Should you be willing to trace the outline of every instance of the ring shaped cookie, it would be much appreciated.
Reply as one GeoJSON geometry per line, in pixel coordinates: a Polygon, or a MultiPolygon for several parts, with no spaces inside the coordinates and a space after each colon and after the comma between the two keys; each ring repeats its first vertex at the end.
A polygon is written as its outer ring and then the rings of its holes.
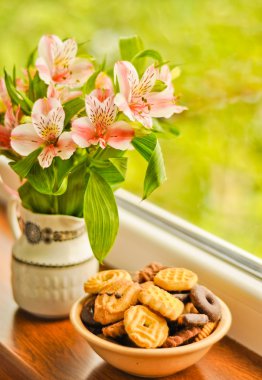
{"type": "Polygon", "coordinates": [[[98,293],[103,290],[106,286],[114,283],[117,281],[121,280],[132,281],[132,279],[130,275],[127,271],[118,269],[114,269],[116,270],[107,270],[99,272],[93,276],[88,279],[84,284],[84,288],[85,292],[95,294],[93,293],[98,293]]]}
{"type": "Polygon", "coordinates": [[[200,312],[207,315],[208,316],[210,321],[215,322],[219,320],[221,316],[221,307],[219,302],[215,295],[208,289],[205,287],[201,285],[195,285],[192,289],[190,295],[190,297],[194,305],[197,309],[200,312]]]}

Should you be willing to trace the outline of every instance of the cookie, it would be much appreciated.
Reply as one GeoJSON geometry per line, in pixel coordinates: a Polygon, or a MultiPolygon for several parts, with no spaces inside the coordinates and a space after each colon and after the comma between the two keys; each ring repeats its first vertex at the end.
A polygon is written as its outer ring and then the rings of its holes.
{"type": "Polygon", "coordinates": [[[217,324],[216,322],[208,322],[202,329],[200,333],[196,336],[195,340],[196,342],[204,339],[212,333],[212,332],[215,328],[217,324]]]}
{"type": "Polygon", "coordinates": [[[190,328],[184,329],[178,332],[177,333],[175,336],[169,336],[162,346],[164,348],[170,348],[179,346],[183,344],[194,337],[195,336],[200,333],[201,329],[200,327],[192,327],[190,328]]]}
{"type": "Polygon", "coordinates": [[[195,307],[192,302],[189,302],[185,304],[184,307],[183,314],[192,313],[197,314],[199,313],[197,309],[195,307]]]}
{"type": "Polygon", "coordinates": [[[138,347],[147,348],[154,348],[162,346],[166,340],[168,336],[168,326],[166,320],[162,317],[149,310],[146,306],[140,305],[130,307],[125,313],[124,316],[124,323],[125,329],[129,337],[138,347]]]}
{"type": "Polygon", "coordinates": [[[121,280],[105,287],[97,296],[95,302],[94,316],[94,320],[104,325],[116,322],[123,319],[125,310],[131,306],[136,304],[138,300],[138,295],[140,291],[140,287],[138,283],[134,283],[131,281],[125,281],[121,280]]]}
{"type": "Polygon", "coordinates": [[[152,281],[157,273],[161,270],[167,267],[165,265],[164,267],[161,263],[153,262],[152,262],[136,273],[135,278],[134,276],[134,281],[141,283],[148,281],[152,281]]]}
{"type": "Polygon", "coordinates": [[[184,293],[178,293],[172,294],[173,296],[174,297],[178,299],[184,303],[188,302],[190,293],[188,292],[184,293]]]}
{"type": "Polygon", "coordinates": [[[143,289],[140,291],[138,298],[141,303],[148,306],[151,309],[159,313],[165,317],[171,320],[176,320],[181,313],[182,313],[184,308],[184,304],[179,300],[164,290],[158,287],[153,285],[143,289]]]}
{"type": "Polygon", "coordinates": [[[124,320],[120,321],[111,325],[102,328],[102,333],[103,331],[104,336],[113,338],[117,338],[121,337],[126,334],[125,328],[124,325],[124,320]]]}
{"type": "Polygon", "coordinates": [[[152,281],[147,281],[145,282],[140,284],[141,291],[143,289],[145,289],[149,287],[154,286],[154,282],[152,281]]]}
{"type": "Polygon", "coordinates": [[[168,291],[182,291],[189,290],[196,284],[198,279],[197,275],[193,272],[187,269],[183,268],[169,268],[159,271],[154,278],[154,283],[158,286],[168,291]]]}
{"type": "Polygon", "coordinates": [[[209,320],[208,316],[204,314],[199,314],[189,313],[187,314],[182,314],[178,317],[177,322],[178,325],[195,326],[204,326],[207,322],[208,324],[209,320]]]}
{"type": "Polygon", "coordinates": [[[191,291],[190,296],[192,302],[196,308],[199,312],[207,315],[208,316],[210,321],[214,322],[218,321],[221,317],[221,306],[218,299],[217,298],[210,290],[205,287],[201,285],[195,285],[191,291]]]}
{"type": "Polygon", "coordinates": [[[86,303],[84,305],[81,312],[80,317],[83,323],[88,326],[99,326],[100,324],[94,320],[94,309],[95,297],[91,297],[93,298],[88,299],[86,303]]]}
{"type": "Polygon", "coordinates": [[[115,270],[108,270],[99,272],[93,276],[88,279],[84,284],[84,288],[85,292],[90,293],[99,293],[104,287],[113,283],[116,281],[121,280],[126,280],[131,281],[132,279],[130,275],[127,271],[123,270],[117,270],[119,269],[115,270]]]}

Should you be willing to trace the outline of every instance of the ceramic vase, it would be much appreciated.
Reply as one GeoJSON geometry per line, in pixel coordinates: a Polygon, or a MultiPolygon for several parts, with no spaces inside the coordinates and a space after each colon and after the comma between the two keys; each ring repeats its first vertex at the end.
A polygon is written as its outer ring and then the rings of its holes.
{"type": "Polygon", "coordinates": [[[87,278],[98,271],[98,262],[94,257],[89,243],[84,220],[76,217],[63,215],[50,215],[34,213],[18,205],[16,200],[10,200],[8,206],[8,217],[15,239],[12,251],[12,288],[15,301],[24,310],[40,317],[49,318],[60,318],[67,317],[73,302],[84,294],[83,285],[87,278]]]}

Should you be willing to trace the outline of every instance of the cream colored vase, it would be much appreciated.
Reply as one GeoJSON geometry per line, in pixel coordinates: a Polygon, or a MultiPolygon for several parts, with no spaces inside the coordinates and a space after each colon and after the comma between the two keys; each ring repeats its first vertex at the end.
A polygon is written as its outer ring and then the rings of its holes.
{"type": "Polygon", "coordinates": [[[60,318],[68,316],[73,303],[84,294],[83,287],[84,280],[98,271],[98,262],[93,256],[86,231],[84,220],[76,217],[61,215],[50,215],[33,213],[17,205],[17,201],[10,200],[8,206],[8,217],[14,235],[16,239],[12,252],[12,288],[15,301],[21,308],[35,315],[46,318],[60,318]]]}

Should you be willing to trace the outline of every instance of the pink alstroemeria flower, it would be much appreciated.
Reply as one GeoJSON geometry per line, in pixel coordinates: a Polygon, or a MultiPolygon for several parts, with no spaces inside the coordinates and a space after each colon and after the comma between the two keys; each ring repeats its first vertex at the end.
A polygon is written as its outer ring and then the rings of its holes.
{"type": "Polygon", "coordinates": [[[114,95],[114,89],[113,84],[111,79],[106,73],[102,72],[100,72],[97,77],[95,83],[95,90],[92,91],[91,95],[93,95],[97,97],[100,102],[102,102],[109,97],[113,95],[114,95]]]}
{"type": "Polygon", "coordinates": [[[115,96],[115,103],[122,112],[132,121],[136,120],[143,124],[146,128],[152,128],[152,117],[162,117],[169,118],[175,113],[180,113],[186,109],[186,108],[175,104],[176,99],[170,91],[152,92],[154,86],[156,81],[159,77],[159,71],[152,65],[147,68],[140,81],[135,67],[129,61],[120,61],[115,64],[114,71],[114,75],[118,80],[120,92],[115,96]]]}
{"type": "Polygon", "coordinates": [[[2,78],[0,78],[0,113],[5,112],[7,108],[11,107],[12,105],[11,100],[7,91],[4,79],[2,78]]]}
{"type": "Polygon", "coordinates": [[[36,66],[39,72],[39,76],[46,84],[50,84],[50,83],[66,85],[73,88],[76,87],[80,87],[85,83],[88,78],[94,71],[93,65],[86,59],[76,57],[77,49],[78,49],[77,44],[74,39],[69,39],[63,42],[56,35],[45,35],[40,39],[38,47],[39,58],[36,61],[36,66]]]}
{"type": "Polygon", "coordinates": [[[59,100],[62,104],[68,101],[76,98],[82,96],[82,91],[76,90],[77,91],[72,91],[67,87],[62,86],[56,87],[55,85],[51,84],[50,84],[47,89],[47,97],[50,98],[55,98],[59,100]]]}
{"type": "Polygon", "coordinates": [[[11,133],[14,128],[18,125],[18,121],[20,116],[20,107],[17,107],[16,111],[15,113],[13,109],[7,102],[7,109],[5,113],[4,120],[4,125],[0,125],[0,148],[5,149],[10,149],[11,147],[11,133]]]}
{"type": "Polygon", "coordinates": [[[38,161],[43,168],[46,168],[50,166],[54,157],[59,156],[62,160],[69,159],[74,152],[76,147],[71,138],[71,132],[62,132],[64,123],[65,113],[59,101],[53,98],[47,98],[43,99],[39,99],[34,103],[32,111],[32,125],[31,123],[19,125],[13,129],[11,136],[11,145],[14,150],[22,156],[26,156],[41,146],[44,148],[38,157],[38,161]]]}
{"type": "Polygon", "coordinates": [[[79,118],[72,122],[72,137],[76,144],[83,148],[99,144],[101,148],[105,148],[107,144],[116,149],[125,150],[131,147],[130,143],[134,135],[134,131],[126,121],[114,121],[117,113],[117,108],[114,104],[113,97],[109,97],[102,102],[100,102],[94,95],[86,96],[86,111],[88,116],[79,118]]]}

